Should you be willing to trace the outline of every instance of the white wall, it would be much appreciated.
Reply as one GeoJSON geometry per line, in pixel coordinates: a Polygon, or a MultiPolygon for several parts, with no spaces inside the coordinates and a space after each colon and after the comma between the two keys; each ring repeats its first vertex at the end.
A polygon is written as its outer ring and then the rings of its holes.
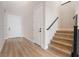
{"type": "Polygon", "coordinates": [[[24,13],[22,21],[22,25],[23,29],[24,37],[32,41],[33,39],[33,7],[31,2],[29,2],[27,6],[26,4],[26,7],[24,9],[24,13]]]}
{"type": "MultiPolygon", "coordinates": [[[[28,39],[32,39],[32,28],[33,30],[32,26],[33,28],[32,19],[33,21],[32,16],[33,16],[32,13],[32,5],[31,4],[33,3],[29,2],[25,1],[27,2],[24,1],[17,1],[19,2],[15,1],[11,1],[13,2],[7,1],[9,2],[1,2],[4,9],[6,9],[5,18],[4,16],[5,20],[5,40],[8,36],[7,35],[7,30],[6,32],[7,28],[6,29],[7,25],[6,27],[7,23],[6,24],[7,20],[6,22],[7,16],[8,15],[12,15],[21,17],[22,25],[21,23],[22,27],[22,31],[20,32],[24,33],[20,36],[23,37],[24,37],[28,39]]],[[[17,31],[17,30],[16,29],[16,31],[17,31]]]]}
{"type": "Polygon", "coordinates": [[[48,44],[50,43],[51,39],[53,39],[54,34],[58,28],[58,21],[57,19],[56,23],[52,26],[53,27],[48,30],[46,30],[50,25],[56,18],[57,16],[58,18],[58,11],[59,3],[61,2],[55,2],[57,1],[51,2],[47,2],[49,1],[45,2],[45,47],[48,48],[48,44]]]}
{"type": "Polygon", "coordinates": [[[0,6],[0,53],[1,51],[1,50],[4,44],[5,40],[3,39],[4,37],[4,11],[1,5],[0,6]]]}
{"type": "Polygon", "coordinates": [[[71,3],[68,3],[62,6],[60,6],[59,10],[58,14],[59,13],[60,20],[59,23],[59,30],[72,30],[73,31],[74,22],[73,17],[75,13],[75,6],[74,2],[69,2],[71,3]]]}

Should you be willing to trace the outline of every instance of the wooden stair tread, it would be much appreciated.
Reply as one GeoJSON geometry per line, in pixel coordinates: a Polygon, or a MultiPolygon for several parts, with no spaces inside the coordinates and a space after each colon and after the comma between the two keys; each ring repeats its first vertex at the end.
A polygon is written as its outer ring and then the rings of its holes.
{"type": "Polygon", "coordinates": [[[66,38],[58,36],[54,36],[54,38],[60,39],[71,40],[72,42],[72,39],[70,38],[66,38]]]}
{"type": "Polygon", "coordinates": [[[73,31],[68,31],[64,30],[55,31],[58,33],[71,33],[72,35],[73,31]]]}
{"type": "Polygon", "coordinates": [[[55,36],[58,36],[68,38],[73,38],[73,34],[67,33],[55,33],[55,36]]]}
{"type": "Polygon", "coordinates": [[[52,45],[58,46],[58,47],[63,49],[66,50],[71,51],[73,49],[67,46],[64,46],[64,45],[53,42],[52,45]]]}
{"type": "Polygon", "coordinates": [[[73,41],[72,39],[63,38],[58,36],[55,36],[51,42],[52,44],[53,40],[58,41],[64,43],[66,43],[72,45],[73,41]]]}
{"type": "Polygon", "coordinates": [[[67,54],[71,54],[71,52],[63,49],[58,46],[50,45],[50,47],[52,47],[58,50],[67,54]]]}
{"type": "Polygon", "coordinates": [[[58,30],[56,31],[65,32],[72,32],[74,31],[68,30],[58,30]]]}
{"type": "Polygon", "coordinates": [[[72,47],[72,45],[67,43],[64,43],[60,41],[53,40],[53,42],[55,42],[61,44],[72,47]]]}
{"type": "Polygon", "coordinates": [[[49,48],[48,50],[52,52],[50,53],[53,53],[57,56],[55,57],[60,57],[60,56],[64,57],[66,56],[62,54],[58,51],[57,53],[56,49],[53,49],[49,48]]]}
{"type": "Polygon", "coordinates": [[[62,33],[57,33],[55,34],[62,35],[66,35],[73,36],[73,34],[65,33],[66,34],[62,33]]]}
{"type": "Polygon", "coordinates": [[[60,55],[56,54],[57,53],[53,50],[49,49],[47,49],[47,52],[51,52],[49,53],[52,54],[54,53],[54,56],[57,57],[60,55]]]}

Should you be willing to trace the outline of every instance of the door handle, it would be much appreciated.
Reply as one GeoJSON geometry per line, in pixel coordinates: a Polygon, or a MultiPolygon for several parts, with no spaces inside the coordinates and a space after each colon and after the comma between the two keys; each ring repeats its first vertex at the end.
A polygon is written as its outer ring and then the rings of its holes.
{"type": "Polygon", "coordinates": [[[40,30],[39,32],[41,32],[41,27],[40,30]]]}

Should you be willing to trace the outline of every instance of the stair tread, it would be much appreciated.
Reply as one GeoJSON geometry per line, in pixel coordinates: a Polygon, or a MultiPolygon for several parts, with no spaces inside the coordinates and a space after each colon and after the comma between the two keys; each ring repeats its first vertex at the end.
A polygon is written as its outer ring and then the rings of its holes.
{"type": "Polygon", "coordinates": [[[51,52],[49,53],[52,54],[54,53],[54,56],[57,57],[59,56],[58,53],[53,50],[49,49],[47,49],[47,52],[51,52]],[[57,54],[56,55],[56,53],[57,53],[57,54]]]}
{"type": "Polygon", "coordinates": [[[63,33],[71,33],[72,35],[73,31],[62,30],[59,30],[56,32],[63,33]]]}
{"type": "Polygon", "coordinates": [[[71,54],[71,52],[67,50],[65,50],[57,46],[57,47],[53,45],[50,45],[51,47],[63,52],[69,54],[71,54]]]}
{"type": "Polygon", "coordinates": [[[67,32],[74,32],[71,30],[56,30],[59,31],[64,32],[62,31],[67,32]]]}
{"type": "Polygon", "coordinates": [[[60,41],[53,40],[53,42],[55,42],[61,44],[72,47],[72,45],[67,43],[64,43],[60,41]]]}
{"type": "Polygon", "coordinates": [[[69,35],[73,36],[73,34],[65,33],[57,33],[55,34],[64,35],[69,35]]]}
{"type": "MultiPolygon", "coordinates": [[[[66,57],[66,55],[64,55],[56,51],[56,49],[53,49],[49,48],[48,50],[52,52],[50,53],[54,53],[57,57],[60,56],[58,57],[63,56],[61,57],[66,57]]],[[[68,57],[68,56],[67,55],[67,57],[68,57]]]]}
{"type": "Polygon", "coordinates": [[[71,51],[73,49],[66,46],[59,44],[58,44],[54,42],[52,45],[57,46],[65,50],[71,51]]]}
{"type": "Polygon", "coordinates": [[[54,38],[56,38],[68,40],[73,40],[70,38],[66,38],[58,36],[54,36],[54,38]]]}

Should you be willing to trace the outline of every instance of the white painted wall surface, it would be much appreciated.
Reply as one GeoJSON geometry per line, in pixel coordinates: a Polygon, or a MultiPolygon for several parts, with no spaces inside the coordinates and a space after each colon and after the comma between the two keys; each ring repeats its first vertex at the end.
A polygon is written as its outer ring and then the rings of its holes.
{"type": "Polygon", "coordinates": [[[62,6],[60,6],[59,11],[58,11],[60,19],[58,20],[60,20],[59,23],[59,30],[69,30],[73,31],[74,22],[73,17],[75,13],[75,3],[73,2],[71,2],[62,6]]]}
{"type": "Polygon", "coordinates": [[[50,30],[46,30],[50,25],[56,18],[58,16],[58,12],[59,2],[45,2],[45,45],[47,49],[48,47],[49,42],[50,44],[51,38],[52,40],[55,33],[58,28],[58,19],[56,22],[52,27],[50,30]],[[58,3],[58,4],[57,5],[57,3],[58,3]]]}
{"type": "Polygon", "coordinates": [[[33,41],[33,7],[32,3],[34,2],[27,2],[29,3],[25,5],[24,11],[22,17],[22,22],[23,34],[25,38],[30,40],[33,41]]]}
{"type": "Polygon", "coordinates": [[[0,6],[0,53],[5,41],[4,38],[4,11],[1,5],[0,6]]]}

